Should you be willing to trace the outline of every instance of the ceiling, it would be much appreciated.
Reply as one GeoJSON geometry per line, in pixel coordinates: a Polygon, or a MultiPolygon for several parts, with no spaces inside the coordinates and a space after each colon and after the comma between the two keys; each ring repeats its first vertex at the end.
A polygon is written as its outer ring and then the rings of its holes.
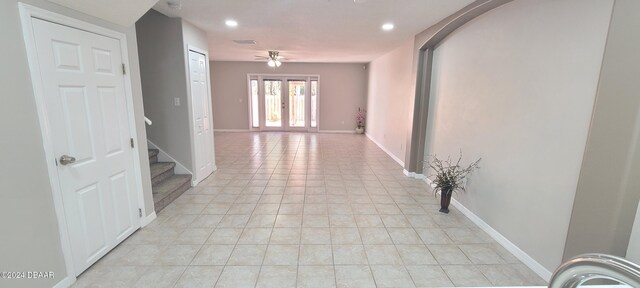
{"type": "Polygon", "coordinates": [[[137,0],[133,1],[129,0],[47,0],[49,1],[84,13],[101,19],[127,27],[132,25],[154,5],[159,0],[137,0]]]}
{"type": "Polygon", "coordinates": [[[178,10],[170,8],[166,0],[160,0],[153,8],[169,17],[181,17],[208,33],[210,58],[214,60],[235,61],[256,61],[255,56],[267,56],[267,50],[279,50],[281,56],[287,58],[283,62],[369,62],[412,38],[418,33],[474,1],[472,0],[281,0],[171,0],[180,4],[182,8],[178,10]],[[396,26],[393,31],[382,31],[381,26],[388,21],[396,26]],[[235,44],[233,40],[254,40],[258,43],[254,45],[235,44]],[[231,18],[240,24],[234,28],[227,27],[224,22],[231,18]]]}

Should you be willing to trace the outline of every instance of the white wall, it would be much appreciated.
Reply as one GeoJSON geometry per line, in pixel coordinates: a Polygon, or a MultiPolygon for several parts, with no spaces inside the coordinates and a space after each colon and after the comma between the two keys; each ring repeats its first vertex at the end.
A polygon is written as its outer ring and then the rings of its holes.
{"type": "Polygon", "coordinates": [[[413,111],[410,111],[409,104],[413,99],[415,93],[413,84],[412,73],[414,41],[412,39],[405,42],[394,50],[372,61],[368,66],[368,77],[367,116],[366,131],[367,135],[399,160],[404,162],[407,134],[411,132],[411,117],[413,111]]]}
{"type": "Polygon", "coordinates": [[[365,64],[355,63],[302,63],[286,62],[280,67],[275,70],[267,66],[266,62],[240,62],[210,61],[214,129],[249,129],[249,118],[247,82],[247,74],[251,73],[268,74],[320,74],[320,103],[319,126],[320,130],[337,130],[354,131],[356,126],[355,117],[358,107],[366,108],[367,71],[363,68],[365,64]]]}
{"type": "Polygon", "coordinates": [[[425,155],[436,154],[440,157],[456,156],[461,148],[465,154],[465,163],[482,156],[481,169],[471,177],[467,192],[457,194],[457,199],[474,213],[549,270],[555,269],[561,260],[589,126],[613,1],[554,0],[526,1],[520,0],[497,8],[473,20],[450,35],[435,51],[425,155]]]}
{"type": "MultiPolygon", "coordinates": [[[[0,173],[0,219],[4,220],[0,237],[0,271],[51,271],[55,273],[54,279],[23,280],[0,280],[0,285],[4,287],[51,287],[66,277],[66,273],[59,238],[59,233],[46,165],[44,151],[32,88],[18,11],[17,1],[0,1],[0,37],[5,45],[0,45],[0,84],[3,88],[2,97],[3,103],[0,107],[0,146],[4,152],[0,173]]],[[[26,0],[22,2],[127,34],[131,78],[136,118],[137,139],[140,149],[146,149],[146,141],[139,76],[135,29],[131,27],[121,27],[42,0],[26,0]]],[[[146,154],[140,156],[146,212],[151,214],[154,210],[148,167],[148,158],[146,154]]]]}

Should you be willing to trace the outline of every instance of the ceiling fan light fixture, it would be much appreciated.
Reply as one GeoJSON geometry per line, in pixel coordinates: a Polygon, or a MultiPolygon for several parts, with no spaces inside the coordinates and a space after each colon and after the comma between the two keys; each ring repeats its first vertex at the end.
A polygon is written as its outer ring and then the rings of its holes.
{"type": "Polygon", "coordinates": [[[268,59],[267,66],[275,68],[275,67],[279,67],[283,64],[282,63],[279,59],[279,52],[277,51],[268,51],[268,59]]]}

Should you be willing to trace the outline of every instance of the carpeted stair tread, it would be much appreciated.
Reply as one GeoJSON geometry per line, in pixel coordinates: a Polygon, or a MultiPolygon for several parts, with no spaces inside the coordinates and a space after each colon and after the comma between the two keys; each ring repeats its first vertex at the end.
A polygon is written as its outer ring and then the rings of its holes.
{"type": "Polygon", "coordinates": [[[156,214],[178,197],[191,187],[191,175],[183,175],[175,174],[170,177],[165,179],[157,184],[153,186],[153,197],[155,206],[156,214]]]}
{"type": "Polygon", "coordinates": [[[149,158],[151,158],[159,154],[159,150],[157,149],[148,149],[149,158]]]}
{"type": "Polygon", "coordinates": [[[159,150],[157,149],[148,149],[149,161],[150,164],[153,164],[158,162],[158,158],[159,150]]]}
{"type": "Polygon", "coordinates": [[[175,163],[173,162],[158,162],[150,164],[151,178],[153,182],[153,184],[156,184],[167,178],[173,174],[173,168],[175,167],[175,163]],[[168,175],[162,175],[164,174],[170,174],[168,175]],[[164,178],[162,179],[157,179],[159,178],[164,178]],[[161,177],[164,176],[166,177],[161,177]]]}

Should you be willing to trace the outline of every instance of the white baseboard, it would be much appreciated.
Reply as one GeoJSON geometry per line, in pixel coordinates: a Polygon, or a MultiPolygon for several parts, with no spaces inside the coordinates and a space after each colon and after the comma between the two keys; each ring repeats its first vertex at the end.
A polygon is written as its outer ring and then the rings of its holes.
{"type": "Polygon", "coordinates": [[[152,142],[149,140],[147,140],[148,146],[151,149],[155,149],[159,150],[158,157],[158,161],[161,162],[173,162],[177,165],[174,168],[175,174],[184,174],[193,175],[193,173],[183,165],[179,162],[173,158],[167,153],[152,142]]]}
{"type": "Polygon", "coordinates": [[[424,180],[427,179],[425,175],[416,173],[414,172],[410,172],[405,169],[403,169],[403,174],[408,177],[418,179],[424,180]]]}
{"type": "Polygon", "coordinates": [[[331,133],[348,134],[355,134],[355,130],[318,130],[317,133],[331,133]]]}
{"type": "Polygon", "coordinates": [[[386,148],[377,141],[369,134],[365,132],[365,135],[373,142],[382,150],[387,154],[395,161],[403,167],[405,166],[405,163],[399,158],[394,155],[386,148]]]}
{"type": "Polygon", "coordinates": [[[215,129],[212,131],[217,132],[252,132],[248,129],[215,129]]]}
{"type": "MultiPolygon", "coordinates": [[[[512,254],[543,279],[548,282],[551,278],[552,272],[548,270],[525,252],[485,222],[478,216],[472,212],[454,198],[452,198],[451,204],[480,228],[512,254]]],[[[423,179],[433,188],[433,182],[428,178],[423,179]]]]}
{"type": "Polygon", "coordinates": [[[53,286],[53,288],[67,288],[71,286],[75,281],[75,276],[73,280],[68,276],[66,276],[66,277],[53,286]]]}
{"type": "Polygon", "coordinates": [[[156,219],[157,216],[155,211],[154,211],[149,215],[145,216],[141,221],[141,228],[146,226],[152,222],[152,221],[156,219]]]}

